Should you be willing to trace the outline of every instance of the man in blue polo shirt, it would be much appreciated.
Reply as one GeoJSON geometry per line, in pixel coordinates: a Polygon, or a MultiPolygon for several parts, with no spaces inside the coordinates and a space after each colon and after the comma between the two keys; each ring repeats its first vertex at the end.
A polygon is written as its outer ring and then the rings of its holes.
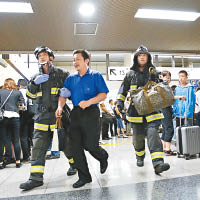
{"type": "Polygon", "coordinates": [[[109,91],[101,74],[98,72],[89,69],[88,65],[90,60],[89,53],[85,50],[75,50],[73,53],[73,64],[78,73],[70,75],[65,81],[64,86],[61,90],[59,99],[58,106],[56,113],[56,117],[61,117],[63,107],[66,101],[67,97],[71,96],[72,102],[74,106],[73,110],[71,112],[71,119],[70,136],[72,140],[72,146],[73,156],[77,170],[78,170],[79,180],[73,184],[73,188],[79,188],[92,181],[92,178],[88,166],[85,154],[84,149],[90,152],[90,154],[100,162],[100,171],[102,174],[106,171],[108,164],[107,160],[108,158],[108,154],[103,148],[99,146],[100,130],[100,112],[97,104],[105,99],[109,91]]]}

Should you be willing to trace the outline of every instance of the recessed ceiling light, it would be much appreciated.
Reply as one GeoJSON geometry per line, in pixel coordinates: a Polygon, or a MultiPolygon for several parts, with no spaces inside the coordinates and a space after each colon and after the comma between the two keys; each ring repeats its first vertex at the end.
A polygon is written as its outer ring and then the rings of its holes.
{"type": "Polygon", "coordinates": [[[79,11],[81,15],[86,16],[90,16],[94,13],[95,9],[93,5],[94,4],[88,3],[84,3],[80,5],[82,6],[79,7],[79,11]]]}
{"type": "Polygon", "coordinates": [[[9,13],[33,13],[32,7],[30,3],[18,2],[0,2],[0,12],[9,13]]]}
{"type": "Polygon", "coordinates": [[[173,55],[169,56],[171,55],[158,55],[158,58],[171,58],[172,56],[173,55]]]}
{"type": "Polygon", "coordinates": [[[196,56],[197,57],[191,56],[189,57],[185,57],[183,58],[194,59],[200,59],[200,57],[196,56]]]}
{"type": "Polygon", "coordinates": [[[163,10],[145,9],[138,9],[137,13],[135,14],[135,18],[144,18],[161,19],[177,20],[190,21],[195,21],[200,15],[200,13],[194,12],[187,12],[179,11],[163,10]]]}

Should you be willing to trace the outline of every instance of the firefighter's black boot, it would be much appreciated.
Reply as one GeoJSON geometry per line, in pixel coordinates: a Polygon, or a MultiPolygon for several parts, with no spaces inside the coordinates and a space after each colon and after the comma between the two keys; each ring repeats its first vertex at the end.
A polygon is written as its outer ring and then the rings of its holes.
{"type": "Polygon", "coordinates": [[[170,170],[170,165],[167,163],[160,163],[162,164],[158,164],[155,168],[155,173],[158,174],[162,173],[163,172],[168,170],[169,168],[170,170]]]}
{"type": "Polygon", "coordinates": [[[27,182],[20,184],[19,188],[25,190],[30,190],[36,187],[42,186],[43,185],[43,181],[29,180],[27,182]]]}
{"type": "Polygon", "coordinates": [[[75,164],[68,163],[70,164],[70,168],[68,169],[67,174],[68,176],[75,175],[77,171],[77,170],[74,165],[75,164]]]}
{"type": "Polygon", "coordinates": [[[143,167],[144,165],[144,158],[137,158],[137,166],[139,167],[143,167]]]}

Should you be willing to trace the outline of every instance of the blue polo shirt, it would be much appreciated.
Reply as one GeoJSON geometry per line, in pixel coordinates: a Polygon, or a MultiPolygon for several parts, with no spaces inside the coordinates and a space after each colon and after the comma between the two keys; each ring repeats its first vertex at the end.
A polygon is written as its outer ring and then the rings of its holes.
{"type": "Polygon", "coordinates": [[[86,101],[92,98],[97,96],[100,93],[108,93],[109,91],[104,80],[102,76],[99,72],[92,70],[88,68],[88,69],[85,75],[81,76],[80,77],[79,73],[68,76],[64,83],[64,87],[70,90],[72,102],[74,106],[79,106],[77,105],[81,102],[79,101],[86,101]]]}

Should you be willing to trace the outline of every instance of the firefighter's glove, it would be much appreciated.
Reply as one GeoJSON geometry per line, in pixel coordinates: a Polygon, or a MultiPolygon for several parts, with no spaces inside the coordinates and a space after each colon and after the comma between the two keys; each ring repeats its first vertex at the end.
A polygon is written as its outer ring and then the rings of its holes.
{"type": "Polygon", "coordinates": [[[48,81],[49,77],[49,75],[47,74],[41,74],[43,75],[39,75],[35,78],[34,82],[37,86],[38,85],[47,81],[48,81]]]}
{"type": "Polygon", "coordinates": [[[61,88],[60,91],[60,96],[65,98],[69,98],[71,95],[70,89],[69,91],[67,88],[61,88]]]}

